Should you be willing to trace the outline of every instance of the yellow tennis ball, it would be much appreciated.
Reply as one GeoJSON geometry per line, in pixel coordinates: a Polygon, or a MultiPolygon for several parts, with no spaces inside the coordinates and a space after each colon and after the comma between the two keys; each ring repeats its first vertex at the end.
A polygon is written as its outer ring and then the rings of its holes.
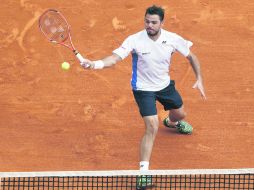
{"type": "Polygon", "coordinates": [[[61,66],[62,69],[65,70],[69,70],[70,68],[70,64],[67,62],[63,62],[61,66]]]}

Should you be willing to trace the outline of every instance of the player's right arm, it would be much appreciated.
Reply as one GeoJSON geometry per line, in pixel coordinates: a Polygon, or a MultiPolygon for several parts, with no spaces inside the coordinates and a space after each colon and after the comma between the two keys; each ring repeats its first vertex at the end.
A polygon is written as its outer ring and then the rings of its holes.
{"type": "Polygon", "coordinates": [[[103,59],[95,61],[90,61],[92,60],[85,59],[82,64],[85,67],[83,68],[97,69],[101,69],[105,67],[110,67],[116,64],[117,62],[122,60],[126,58],[133,49],[133,39],[131,36],[124,40],[124,41],[121,46],[113,51],[112,55],[108,56],[103,59]]]}
{"type": "Polygon", "coordinates": [[[118,55],[113,53],[113,54],[104,58],[100,60],[94,61],[92,61],[88,59],[84,59],[83,63],[82,64],[82,65],[86,65],[85,68],[96,69],[101,69],[105,67],[110,67],[114,65],[118,62],[122,60],[122,58],[118,55]]]}

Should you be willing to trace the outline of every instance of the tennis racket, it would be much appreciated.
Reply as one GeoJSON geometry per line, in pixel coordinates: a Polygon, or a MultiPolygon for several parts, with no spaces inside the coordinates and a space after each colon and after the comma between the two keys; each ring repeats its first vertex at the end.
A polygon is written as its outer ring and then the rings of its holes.
{"type": "Polygon", "coordinates": [[[83,64],[84,60],[83,56],[76,50],[72,42],[70,30],[70,26],[64,16],[59,11],[52,9],[47,9],[39,18],[39,27],[41,31],[44,35],[50,42],[64,46],[71,50],[75,55],[83,67],[89,67],[89,65],[83,64]]]}

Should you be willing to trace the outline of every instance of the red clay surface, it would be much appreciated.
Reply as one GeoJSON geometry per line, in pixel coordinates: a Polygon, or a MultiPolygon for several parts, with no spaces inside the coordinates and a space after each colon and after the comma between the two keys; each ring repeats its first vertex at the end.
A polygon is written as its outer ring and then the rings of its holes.
{"type": "MultiPolygon", "coordinates": [[[[78,50],[92,60],[99,59],[110,54],[113,49],[117,48],[128,35],[143,29],[144,9],[153,4],[162,5],[166,10],[165,29],[175,32],[194,42],[192,50],[199,57],[202,67],[207,97],[207,101],[202,101],[197,90],[191,89],[196,79],[186,59],[177,54],[173,59],[171,74],[184,100],[186,110],[188,114],[187,119],[194,127],[194,134],[190,136],[180,135],[163,127],[161,122],[151,161],[151,169],[232,168],[254,167],[254,76],[253,58],[254,24],[254,0],[239,1],[205,0],[182,0],[174,1],[162,0],[158,1],[146,0],[135,1],[131,0],[109,0],[36,1],[28,0],[2,0],[0,7],[0,125],[0,171],[92,170],[138,169],[139,153],[139,143],[144,130],[144,126],[133,98],[130,86],[131,70],[130,57],[112,68],[98,71],[83,70],[72,53],[64,47],[50,44],[38,30],[38,17],[46,8],[56,8],[65,15],[72,28],[73,42],[78,50]],[[68,72],[61,70],[60,66],[63,61],[69,61],[72,67],[68,72]]],[[[158,105],[160,121],[168,114],[158,105]]]]}

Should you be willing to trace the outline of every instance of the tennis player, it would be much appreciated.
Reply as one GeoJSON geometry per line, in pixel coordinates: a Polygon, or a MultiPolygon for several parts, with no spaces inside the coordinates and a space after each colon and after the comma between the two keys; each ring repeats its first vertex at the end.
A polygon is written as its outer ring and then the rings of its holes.
{"type": "Polygon", "coordinates": [[[154,5],[154,6],[147,8],[144,19],[145,29],[128,37],[119,48],[113,51],[112,55],[100,60],[92,61],[87,59],[82,63],[88,65],[92,69],[101,69],[105,67],[109,67],[126,58],[131,52],[132,56],[132,75],[131,84],[134,96],[140,112],[145,124],[146,129],[143,137],[141,141],[140,156],[140,170],[149,170],[149,163],[155,138],[159,127],[159,122],[156,107],[156,100],[163,105],[165,110],[169,110],[169,116],[163,120],[165,127],[174,128],[183,134],[191,134],[193,129],[191,125],[184,121],[186,114],[184,110],[182,99],[175,87],[175,82],[171,80],[169,75],[170,61],[173,53],[178,52],[187,58],[192,67],[196,77],[196,81],[193,88],[197,88],[200,92],[202,97],[206,100],[202,79],[199,61],[195,55],[190,51],[190,47],[194,44],[190,41],[186,40],[174,33],[162,29],[164,18],[164,10],[160,7],[154,5]]]}

